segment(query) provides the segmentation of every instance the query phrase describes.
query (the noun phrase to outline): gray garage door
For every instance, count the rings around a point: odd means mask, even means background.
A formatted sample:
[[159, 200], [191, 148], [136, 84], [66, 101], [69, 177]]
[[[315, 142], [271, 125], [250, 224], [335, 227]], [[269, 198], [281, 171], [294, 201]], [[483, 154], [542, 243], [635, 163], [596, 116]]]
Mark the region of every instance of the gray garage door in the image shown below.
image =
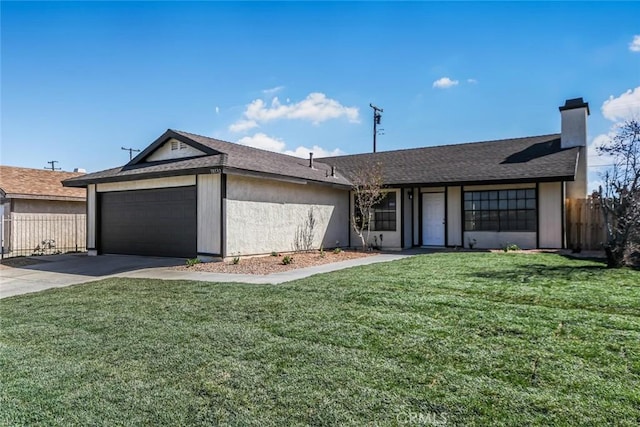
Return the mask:
[[195, 257], [197, 250], [197, 221], [196, 186], [186, 187], [99, 193], [99, 235], [98, 244], [100, 253], [182, 257]]

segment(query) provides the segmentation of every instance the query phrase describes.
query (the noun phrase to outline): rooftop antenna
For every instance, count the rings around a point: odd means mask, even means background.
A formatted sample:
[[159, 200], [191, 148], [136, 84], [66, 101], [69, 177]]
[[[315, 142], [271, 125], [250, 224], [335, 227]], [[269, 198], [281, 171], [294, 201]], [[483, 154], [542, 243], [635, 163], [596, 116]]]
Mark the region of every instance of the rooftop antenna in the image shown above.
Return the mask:
[[132, 153], [134, 152], [138, 152], [142, 151], [139, 149], [129, 148], [121, 147], [122, 150], [129, 151], [130, 156], [130, 160], [132, 160]]
[[374, 154], [376, 151], [376, 147], [377, 127], [381, 122], [381, 114], [383, 111], [383, 109], [376, 106], [370, 103], [370, 106], [373, 110], [373, 150]]
[[61, 170], [61, 168], [56, 168], [55, 165], [56, 163], [60, 163], [58, 161], [54, 160], [46, 162], [51, 165], [44, 168], [45, 169], [49, 169], [52, 171]]

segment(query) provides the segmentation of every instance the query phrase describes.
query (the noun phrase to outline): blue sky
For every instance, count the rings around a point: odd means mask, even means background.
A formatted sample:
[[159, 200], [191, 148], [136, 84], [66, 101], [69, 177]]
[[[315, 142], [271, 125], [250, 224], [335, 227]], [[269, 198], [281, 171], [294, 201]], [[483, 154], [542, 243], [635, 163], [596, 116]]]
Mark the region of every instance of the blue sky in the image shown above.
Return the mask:
[[[39, 168], [56, 159], [64, 171], [79, 167], [95, 171], [126, 164], [129, 155], [121, 147], [143, 148], [171, 128], [299, 155], [367, 152], [372, 149], [372, 103], [384, 108], [378, 151], [535, 135], [560, 132], [559, 106], [568, 98], [581, 97], [590, 103], [589, 143], [602, 143], [614, 123], [640, 113], [640, 3], [459, 3], [356, 3], [83, 2], [1, 2], [1, 164]], [[591, 167], [591, 182], [596, 186], [598, 167]], [[607, 163], [594, 158], [592, 164]]]

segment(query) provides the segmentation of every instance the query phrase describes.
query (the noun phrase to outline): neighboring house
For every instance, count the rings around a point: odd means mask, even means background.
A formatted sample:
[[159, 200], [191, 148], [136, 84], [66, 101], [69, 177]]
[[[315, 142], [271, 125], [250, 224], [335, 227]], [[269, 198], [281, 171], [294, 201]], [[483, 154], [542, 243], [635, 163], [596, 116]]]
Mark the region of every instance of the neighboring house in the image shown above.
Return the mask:
[[77, 172], [64, 172], [7, 166], [0, 166], [0, 218], [2, 218], [2, 249], [4, 255], [30, 255], [38, 252], [43, 253], [43, 241], [47, 242], [47, 249], [64, 250], [76, 250], [85, 247], [86, 209], [86, 193], [83, 189], [63, 187], [62, 180], [79, 177], [84, 174]]
[[373, 236], [382, 248], [397, 249], [419, 246], [474, 246], [478, 248], [497, 248], [514, 243], [523, 248], [561, 248], [565, 246], [565, 199], [586, 198], [586, 129], [589, 106], [580, 98], [567, 101], [561, 108], [561, 134], [343, 156], [307, 160], [169, 129], [125, 166], [66, 180], [65, 187], [87, 187], [88, 211], [88, 247], [90, 254], [107, 253], [139, 254], [206, 258], [261, 254], [292, 249], [295, 235], [312, 209], [316, 218], [315, 247], [358, 246], [358, 241], [350, 226], [350, 218], [354, 208], [350, 178], [355, 171], [379, 163], [382, 169], [388, 197], [376, 209]]

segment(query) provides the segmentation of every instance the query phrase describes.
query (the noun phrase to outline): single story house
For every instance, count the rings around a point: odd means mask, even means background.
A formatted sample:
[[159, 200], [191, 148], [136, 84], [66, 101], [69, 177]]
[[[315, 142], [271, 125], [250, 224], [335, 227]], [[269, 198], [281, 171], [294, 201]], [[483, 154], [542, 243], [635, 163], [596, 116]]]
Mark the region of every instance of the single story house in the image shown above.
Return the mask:
[[342, 156], [307, 160], [180, 131], [168, 130], [125, 166], [64, 180], [64, 186], [86, 188], [88, 205], [87, 228], [87, 246], [91, 254], [116, 253], [208, 258], [263, 254], [292, 250], [295, 237], [311, 210], [316, 221], [314, 243], [315, 247], [358, 246], [359, 242], [350, 225], [354, 207], [351, 178], [359, 170], [379, 163], [388, 197], [376, 207], [372, 236], [383, 249], [398, 249], [420, 246], [498, 248], [507, 244], [516, 244], [523, 248], [563, 248], [565, 244], [565, 204], [567, 199], [586, 197], [588, 103], [579, 98], [568, 100], [560, 109], [562, 131], [558, 134]]
[[2, 254], [7, 255], [29, 255], [42, 249], [42, 241], [49, 241], [49, 246], [54, 245], [61, 250], [73, 250], [84, 249], [86, 239], [85, 235], [86, 219], [86, 190], [79, 188], [63, 187], [62, 180], [83, 176], [83, 172], [68, 172], [8, 166], [0, 166], [0, 210], [2, 242]]

